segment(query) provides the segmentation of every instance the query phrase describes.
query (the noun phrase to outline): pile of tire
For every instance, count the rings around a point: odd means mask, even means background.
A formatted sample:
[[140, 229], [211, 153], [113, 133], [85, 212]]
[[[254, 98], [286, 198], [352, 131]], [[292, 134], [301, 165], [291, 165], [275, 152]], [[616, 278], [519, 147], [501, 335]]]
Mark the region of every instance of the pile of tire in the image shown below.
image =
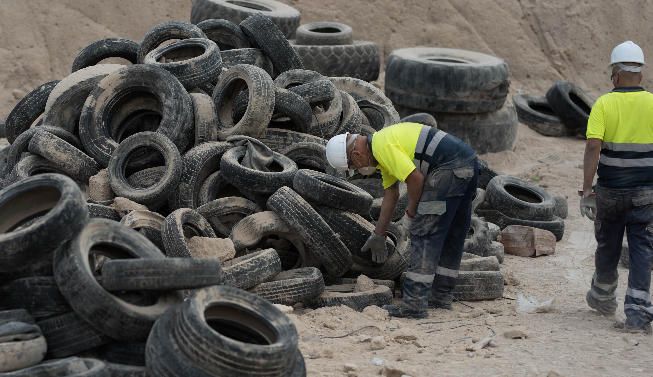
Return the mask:
[[385, 74], [385, 92], [395, 105], [401, 116], [422, 112], [432, 114], [436, 120], [439, 128], [458, 137], [470, 145], [479, 153], [497, 152], [511, 149], [516, 138], [518, 122], [514, 107], [506, 101], [510, 83], [508, 67], [504, 61], [496, 57], [471, 51], [443, 48], [428, 48], [420, 47], [399, 49], [392, 52], [387, 60]]
[[481, 192], [482, 199], [475, 209], [475, 213], [486, 220], [497, 225], [502, 229], [510, 225], [522, 225], [551, 231], [558, 241], [562, 239], [565, 227], [564, 219], [567, 215], [567, 202], [564, 197], [552, 195], [542, 188], [514, 176], [498, 175], [490, 180], [485, 190]]
[[587, 124], [594, 101], [583, 89], [568, 81], [557, 81], [547, 92], [545, 97], [519, 94], [512, 97], [518, 115], [519, 121], [535, 131], [545, 136], [559, 137], [564, 136], [585, 136]]

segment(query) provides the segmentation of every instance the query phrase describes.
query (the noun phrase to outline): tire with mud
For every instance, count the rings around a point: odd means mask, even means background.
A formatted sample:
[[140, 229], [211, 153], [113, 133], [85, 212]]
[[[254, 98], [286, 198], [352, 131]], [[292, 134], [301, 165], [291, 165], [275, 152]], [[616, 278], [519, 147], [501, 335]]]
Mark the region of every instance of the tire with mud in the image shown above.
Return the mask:
[[78, 53], [73, 62], [71, 72], [75, 72], [82, 69], [95, 65], [105, 59], [112, 58], [122, 58], [136, 65], [138, 58], [138, 52], [140, 45], [132, 40], [121, 38], [106, 38], [94, 42], [84, 48]]
[[110, 338], [96, 330], [89, 324], [73, 312], [67, 312], [56, 316], [41, 320], [37, 323], [41, 329], [48, 343], [48, 358], [63, 358], [79, 354], [85, 351], [94, 349], [110, 342]]
[[487, 251], [490, 247], [492, 241], [489, 235], [489, 229], [487, 223], [482, 219], [472, 215], [470, 229], [464, 244], [463, 251], [472, 254], [484, 257], [487, 256]]
[[568, 216], [568, 203], [566, 197], [559, 195], [554, 195], [553, 198], [555, 204], [554, 211], [554, 215], [563, 219], [566, 219]]
[[478, 216], [483, 218], [488, 221], [498, 225], [502, 229], [510, 225], [519, 225], [532, 227], [551, 231], [555, 236], [557, 241], [561, 240], [564, 234], [565, 226], [564, 220], [555, 216], [549, 220], [529, 220], [512, 217], [498, 210], [484, 208], [478, 207], [477, 212]]
[[504, 280], [500, 271], [460, 271], [454, 288], [452, 292], [456, 300], [465, 301], [493, 300], [502, 297], [504, 286]]
[[248, 290], [249, 291], [275, 304], [292, 306], [298, 303], [306, 303], [318, 297], [324, 290], [324, 280], [319, 269], [312, 267], [306, 267], [284, 271], [276, 275], [272, 280], [260, 284]]
[[540, 187], [529, 183], [516, 177], [505, 175], [501, 175], [492, 179], [488, 185], [486, 191], [486, 201], [489, 208], [496, 209], [511, 217], [527, 220], [539, 220], [546, 221], [551, 220], [554, 216], [555, 206], [555, 202], [552, 196], [546, 191]]
[[228, 238], [234, 225], [244, 218], [254, 213], [262, 211], [260, 207], [250, 200], [240, 197], [227, 197], [216, 199], [197, 208], [197, 212], [207, 219], [219, 236]]
[[14, 143], [17, 137], [31, 127], [34, 122], [42, 115], [45, 109], [48, 98], [53, 89], [60, 81], [56, 80], [47, 82], [39, 86], [24, 96], [14, 107], [5, 120], [5, 127], [6, 137], [9, 143]]
[[283, 186], [291, 186], [295, 175], [298, 171], [297, 166], [294, 161], [279, 153], [275, 152], [273, 157], [274, 161], [270, 166], [270, 171], [260, 171], [242, 165], [241, 161], [247, 150], [246, 146], [232, 148], [223, 155], [220, 164], [220, 169], [226, 180], [237, 188], [243, 190], [256, 193], [271, 194]]
[[269, 18], [259, 13], [248, 17], [239, 24], [241, 28], [253, 46], [261, 49], [271, 60], [276, 74], [278, 74], [293, 69], [303, 69], [302, 61], [277, 25]]
[[260, 139], [263, 143], [275, 152], [280, 152], [293, 145], [304, 142], [308, 142], [320, 144], [326, 146], [327, 140], [320, 137], [295, 131], [275, 128], [268, 128], [265, 134]]
[[330, 77], [330, 79], [335, 85], [338, 90], [346, 92], [352, 96], [356, 101], [360, 109], [362, 110], [369, 125], [377, 131], [384, 127], [397, 123], [400, 118], [391, 100], [379, 89], [373, 85], [360, 79], [349, 77]]
[[161, 214], [154, 212], [142, 210], [135, 210], [130, 212], [121, 219], [119, 219], [120, 223], [128, 227], [137, 231], [142, 234], [158, 247], [160, 250], [164, 250], [161, 231], [165, 218]]
[[191, 258], [192, 256], [188, 244], [188, 239], [194, 236], [216, 238], [216, 235], [211, 225], [201, 214], [194, 210], [187, 208], [182, 208], [176, 210], [166, 217], [162, 229], [162, 238], [167, 257], [178, 257]]
[[26, 309], [35, 319], [40, 320], [72, 311], [65, 299], [62, 295], [53, 277], [47, 276], [42, 277], [27, 277], [15, 280], [3, 285], [0, 289], [0, 307], [12, 309]]
[[172, 40], [180, 40], [192, 38], [207, 38], [201, 29], [195, 25], [186, 22], [178, 21], [169, 21], [167, 22], [161, 23], [148, 30], [140, 44], [138, 52], [138, 63], [143, 64], [145, 60], [146, 55], [157, 48], [164, 42]]
[[407, 269], [410, 249], [410, 240], [404, 227], [396, 223], [390, 223], [387, 232], [388, 239], [394, 244], [394, 249], [390, 250], [388, 259], [381, 266], [368, 266], [356, 263], [352, 267], [352, 271], [363, 274], [373, 279], [380, 279], [393, 280], [398, 278]]
[[64, 140], [44, 130], [38, 130], [32, 137], [28, 146], [28, 150], [33, 153], [42, 157], [52, 163], [58, 169], [77, 181], [83, 183], [88, 183], [90, 177], [95, 175], [99, 172], [100, 168], [96, 161], [81, 150], [70, 144]]
[[249, 289], [255, 286], [270, 280], [282, 271], [281, 261], [277, 252], [273, 249], [264, 249], [266, 250], [256, 251], [234, 259], [227, 261], [222, 265], [224, 274], [224, 284], [243, 289]]
[[196, 24], [204, 33], [209, 40], [211, 40], [217, 44], [221, 52], [234, 49], [246, 49], [251, 47], [251, 46], [247, 38], [242, 31], [239, 25], [225, 19], [218, 19], [211, 18], [202, 21]]
[[364, 41], [356, 40], [351, 43], [342, 45], [312, 45], [300, 43], [299, 41], [291, 41], [292, 47], [301, 59], [306, 69], [313, 70], [329, 77], [350, 77], [369, 82], [378, 79], [380, 70], [380, 53], [378, 44], [370, 41]]
[[298, 171], [293, 180], [293, 188], [308, 201], [315, 204], [327, 206], [338, 209], [345, 210], [360, 214], [368, 214], [373, 200], [372, 196], [367, 192], [353, 184], [343, 179], [312, 170], [304, 169]]
[[551, 107], [567, 129], [569, 133], [585, 135], [588, 120], [594, 101], [587, 93], [577, 86], [570, 82], [566, 81], [558, 81], [546, 92], [546, 98]]
[[569, 135], [569, 132], [560, 119], [556, 114], [545, 97], [540, 97], [525, 95], [513, 95], [513, 103], [516, 109], [518, 117], [520, 122], [526, 124], [528, 127], [542, 135], [546, 136], [559, 137]]
[[320, 307], [336, 306], [345, 305], [357, 311], [361, 311], [367, 307], [373, 305], [381, 307], [392, 303], [393, 296], [392, 291], [389, 287], [382, 285], [375, 285], [373, 290], [361, 292], [356, 292], [355, 288], [356, 284], [343, 284], [339, 285], [326, 286], [324, 292], [317, 299], [313, 301], [313, 305]]
[[[0, 330], [3, 334], [3, 339], [0, 339], [0, 372], [9, 372], [28, 368], [41, 362], [45, 358], [47, 348], [46, 339], [42, 336], [38, 326], [30, 324], [14, 322], [0, 325]], [[2, 373], [3, 376], [8, 375], [12, 375], [12, 373]]]
[[96, 377], [112, 377], [109, 369], [104, 362], [96, 359], [86, 358], [71, 357], [63, 359], [47, 361], [29, 368], [24, 369], [3, 375], [7, 377], [40, 377], [63, 376]]

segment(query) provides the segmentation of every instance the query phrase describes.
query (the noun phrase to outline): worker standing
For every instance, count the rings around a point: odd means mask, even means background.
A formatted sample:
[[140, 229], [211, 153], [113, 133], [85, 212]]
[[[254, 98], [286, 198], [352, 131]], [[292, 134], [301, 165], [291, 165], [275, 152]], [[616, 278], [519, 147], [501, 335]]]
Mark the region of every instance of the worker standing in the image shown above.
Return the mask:
[[383, 263], [387, 257], [385, 242], [386, 232], [399, 197], [398, 180], [407, 183], [408, 203], [404, 219], [409, 228], [411, 239], [410, 259], [403, 286], [403, 302], [399, 305], [387, 305], [383, 307], [394, 317], [423, 318], [427, 316], [427, 306], [451, 309], [452, 293], [458, 275], [464, 243], [471, 221], [471, 204], [476, 191], [478, 176], [477, 158], [473, 149], [460, 140], [436, 128], [416, 123], [400, 123], [385, 128], [369, 136], [354, 134], [341, 134], [330, 139], [326, 148], [327, 159], [331, 166], [339, 170], [354, 169], [364, 175], [373, 174], [378, 168], [382, 175], [384, 194], [380, 215], [375, 229], [363, 247], [363, 251], [371, 250], [374, 262]]
[[[626, 320], [614, 326], [629, 332], [644, 332], [650, 334], [653, 311], [650, 300], [651, 262], [653, 255], [653, 95], [640, 86], [642, 78], [641, 69], [645, 63], [642, 49], [630, 40], [615, 47], [611, 55], [612, 81], [614, 88], [611, 92], [600, 97], [592, 108], [587, 127], [587, 140], [584, 158], [584, 179], [580, 209], [582, 214], [595, 221], [595, 236], [598, 243], [595, 256], [595, 272], [586, 299], [589, 306], [604, 315], [613, 315], [617, 308], [615, 292], [618, 281], [617, 266], [619, 262], [623, 237], [626, 231], [629, 248], [630, 268], [624, 308]], [[592, 192], [594, 173], [598, 173], [596, 193]]]

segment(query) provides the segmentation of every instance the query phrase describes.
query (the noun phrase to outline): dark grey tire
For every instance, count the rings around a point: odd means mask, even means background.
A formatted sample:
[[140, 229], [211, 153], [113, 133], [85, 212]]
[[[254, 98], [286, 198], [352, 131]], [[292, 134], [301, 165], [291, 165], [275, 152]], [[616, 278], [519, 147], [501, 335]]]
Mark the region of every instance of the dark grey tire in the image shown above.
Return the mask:
[[16, 164], [3, 183], [7, 186], [7, 185], [18, 182], [26, 178], [35, 176], [41, 174], [51, 174], [49, 173], [64, 175], [68, 176], [68, 174], [61, 169], [55, 164], [39, 156], [29, 153], [28, 154], [24, 154], [20, 161]]
[[[184, 88], [174, 76], [168, 72], [150, 65], [139, 64], [126, 67], [104, 78], [87, 99], [80, 120], [80, 136], [86, 152], [103, 166], [107, 166], [113, 152], [118, 146], [119, 142], [135, 133], [142, 131], [155, 131], [164, 135], [174, 143], [181, 152], [193, 143], [193, 109], [190, 97]], [[144, 111], [150, 113], [159, 121], [147, 129], [128, 130], [123, 128], [126, 119]]]
[[275, 23], [269, 18], [261, 14], [255, 14], [248, 17], [239, 24], [241, 28], [250, 41], [253, 46], [261, 49], [271, 59], [276, 74], [293, 69], [302, 69], [303, 65], [301, 59], [293, 49], [283, 33]]
[[380, 52], [378, 44], [370, 41], [361, 41], [357, 40], [350, 44], [342, 45], [307, 45], [301, 44], [297, 41], [291, 41], [292, 47], [301, 59], [305, 68], [316, 71], [326, 76], [333, 77], [351, 77], [366, 81], [374, 81], [378, 79], [380, 70]]
[[335, 85], [337, 89], [349, 93], [356, 101], [359, 107], [365, 114], [369, 124], [373, 128], [377, 130], [390, 125], [397, 123], [400, 118], [390, 99], [386, 97], [384, 93], [373, 85], [360, 79], [349, 77], [330, 77], [330, 79]]
[[29, 324], [33, 324], [35, 323], [34, 319], [28, 311], [24, 309], [15, 309], [11, 310], [0, 310], [0, 324], [4, 324], [10, 322], [20, 322]]
[[27, 309], [31, 315], [38, 320], [66, 313], [72, 311], [64, 297], [62, 296], [56, 283], [52, 277], [27, 277], [18, 279], [4, 285], [0, 288], [0, 307], [15, 309]]
[[584, 135], [589, 117], [594, 101], [587, 93], [577, 86], [570, 82], [566, 81], [558, 81], [546, 92], [546, 99], [556, 115], [557, 115], [570, 133], [576, 133]]
[[50, 94], [59, 81], [58, 80], [44, 83], [25, 95], [12, 110], [7, 117], [5, 121], [5, 127], [6, 137], [9, 143], [13, 143], [19, 135], [29, 129], [32, 125], [44, 112], [48, 98]]
[[275, 304], [279, 304], [291, 306], [297, 303], [306, 303], [314, 299], [324, 291], [324, 280], [319, 269], [312, 267], [305, 267], [281, 272], [268, 282], [262, 283], [250, 289], [249, 291]]
[[312, 304], [318, 307], [324, 307], [345, 305], [357, 311], [361, 311], [367, 307], [374, 305], [379, 307], [392, 303], [393, 295], [392, 291], [389, 287], [382, 285], [376, 285], [373, 290], [362, 292], [355, 292], [355, 284], [343, 284], [337, 285], [327, 286], [324, 291]]
[[262, 50], [254, 48], [243, 48], [241, 49], [237, 49], [222, 51], [221, 52], [223, 67], [227, 69], [239, 64], [243, 64], [252, 65], [262, 69], [271, 76], [273, 73], [273, 65], [269, 58], [264, 54]]
[[[215, 105], [219, 129], [218, 136], [222, 140], [232, 135], [243, 135], [258, 137], [265, 133], [265, 129], [272, 118], [275, 101], [275, 90], [273, 81], [263, 69], [250, 65], [240, 64], [230, 68], [222, 73], [213, 93], [213, 100]], [[235, 95], [245, 88], [248, 92], [248, 107], [242, 118], [236, 122], [233, 118], [233, 102]]]
[[326, 146], [326, 140], [320, 137], [295, 131], [273, 128], [268, 128], [265, 135], [260, 138], [263, 143], [275, 152], [280, 152], [298, 143], [310, 142]]
[[102, 277], [101, 284], [108, 291], [132, 291], [149, 290], [158, 291], [192, 289], [221, 284], [223, 280], [223, 275], [219, 260], [213, 259], [169, 258], [159, 259], [109, 260], [103, 264], [101, 272]]
[[387, 59], [385, 82], [386, 95], [396, 104], [416, 109], [420, 109], [430, 112], [463, 113], [479, 113], [495, 111], [503, 107], [510, 85], [508, 66], [503, 60], [493, 56], [471, 51], [441, 48], [428, 48], [418, 47], [394, 50]]
[[483, 208], [478, 207], [477, 212], [478, 216], [483, 218], [488, 221], [498, 225], [502, 229], [510, 225], [522, 225], [551, 231], [555, 236], [557, 241], [561, 240], [564, 234], [565, 227], [564, 220], [555, 216], [549, 220], [532, 220], [520, 219], [509, 216], [498, 210]]
[[168, 21], [155, 26], [146, 33], [139, 47], [138, 54], [138, 63], [144, 63], [146, 55], [155, 49], [165, 41], [174, 40], [179, 40], [193, 38], [206, 38], [206, 36], [198, 26], [189, 23], [180, 21]]
[[111, 377], [146, 377], [146, 367], [142, 366], [124, 365], [110, 362], [106, 362], [106, 367], [109, 371]]
[[[313, 113], [309, 104], [304, 98], [293, 92], [285, 89], [277, 88], [275, 92], [275, 104], [273, 117], [270, 126], [290, 128], [302, 132], [309, 132], [314, 121]], [[283, 119], [282, 122], [279, 118]]]
[[[11, 272], [33, 262], [73, 237], [82, 229], [88, 220], [88, 211], [80, 190], [76, 183], [67, 177], [55, 174], [41, 174], [26, 179], [7, 187], [0, 192], [0, 241], [0, 273]], [[38, 217], [40, 219], [25, 227], [20, 226]]]
[[554, 211], [554, 215], [563, 219], [566, 219], [568, 216], [568, 203], [566, 197], [559, 195], [554, 195], [553, 198], [555, 204]]
[[207, 84], [211, 84], [216, 82], [221, 73], [222, 61], [218, 45], [214, 42], [205, 38], [187, 38], [165, 46], [158, 47], [147, 54], [144, 60], [144, 64], [154, 65], [170, 72], [188, 89], [192, 89]]
[[330, 275], [341, 276], [351, 267], [352, 261], [351, 253], [328, 225], [312, 207], [293, 190], [284, 186], [272, 195], [267, 202], [267, 206], [279, 215], [292, 228], [302, 236], [311, 253], [321, 262]]
[[353, 43], [353, 32], [351, 27], [342, 23], [335, 22], [321, 21], [301, 25], [297, 28], [295, 37], [297, 45], [348, 45]]
[[308, 169], [326, 173], [337, 178], [345, 175], [331, 167], [326, 159], [326, 149], [324, 145], [320, 143], [310, 142], [299, 142], [288, 146], [279, 152], [294, 161], [298, 166], [299, 169]]
[[38, 324], [42, 331], [48, 343], [48, 358], [61, 358], [76, 355], [82, 352], [94, 349], [110, 342], [110, 338], [97, 331], [85, 321], [73, 312], [69, 312], [39, 321]]
[[218, 137], [217, 132], [217, 118], [214, 104], [212, 99], [209, 95], [193, 93], [190, 96], [193, 104], [194, 114], [195, 144], [196, 146], [202, 143], [217, 141]]
[[373, 279], [384, 279], [393, 280], [398, 278], [407, 268], [410, 249], [410, 241], [406, 232], [401, 225], [395, 223], [391, 223], [387, 231], [388, 237], [395, 246], [393, 250], [389, 250], [389, 257], [381, 266], [367, 266], [363, 264], [353, 264], [352, 271], [363, 274]]
[[120, 214], [114, 209], [108, 206], [92, 203], [87, 203], [88, 212], [90, 218], [100, 218], [119, 222], [121, 219]]
[[311, 70], [301, 69], [293, 69], [280, 73], [276, 78], [275, 76], [274, 82], [277, 87], [288, 89], [308, 83], [324, 79], [327, 77], [317, 72]]
[[340, 94], [342, 98], [342, 116], [340, 126], [336, 132], [338, 133], [361, 133], [363, 120], [365, 116], [355, 100], [350, 94], [340, 90]]
[[142, 210], [135, 210], [130, 212], [121, 219], [119, 219], [120, 223], [141, 233], [153, 243], [161, 250], [164, 250], [164, 247], [162, 237], [162, 228], [165, 218], [161, 214], [154, 212]]
[[546, 191], [540, 187], [529, 183], [516, 177], [504, 175], [500, 175], [492, 179], [488, 185], [486, 191], [486, 201], [489, 208], [496, 209], [511, 217], [527, 220], [542, 220], [546, 221], [550, 220], [554, 217], [555, 203], [553, 197]]
[[565, 136], [570, 134], [559, 118], [554, 112], [545, 97], [540, 97], [525, 95], [513, 95], [513, 102], [520, 122], [526, 124], [528, 127], [542, 135], [556, 137]]
[[470, 229], [463, 248], [464, 252], [484, 257], [487, 256], [487, 252], [491, 245], [492, 241], [489, 234], [489, 229], [487, 223], [482, 219], [472, 215]]
[[498, 258], [494, 256], [490, 256], [486, 257], [475, 257], [467, 259], [462, 259], [460, 267], [460, 271], [500, 271], [500, 264]]
[[32, 367], [9, 373], [3, 374], [3, 376], [10, 377], [49, 377], [58, 376], [81, 377], [112, 377], [105, 363], [99, 360], [90, 358], [83, 358], [71, 357], [66, 359], [48, 361]]
[[254, 14], [261, 14], [270, 18], [279, 28], [288, 39], [293, 36], [300, 23], [300, 14], [298, 10], [290, 6], [279, 1], [271, 0], [243, 0], [239, 1], [217, 0], [194, 0], [192, 5], [191, 14], [191, 23], [197, 23], [209, 19], [225, 19], [237, 24]]
[[224, 154], [220, 163], [220, 169], [226, 180], [239, 189], [255, 193], [270, 194], [274, 192], [282, 186], [291, 186], [295, 175], [298, 169], [294, 161], [279, 153], [274, 152], [274, 161], [269, 167], [270, 171], [264, 172], [249, 168], [240, 163], [247, 150], [246, 146], [232, 148]]
[[405, 116], [399, 120], [402, 122], [407, 122], [418, 123], [423, 125], [427, 125], [432, 127], [437, 128], [437, 122], [433, 115], [426, 113], [418, 112], [413, 114]]
[[129, 61], [133, 64], [137, 64], [139, 44], [128, 39], [118, 38], [106, 38], [94, 42], [82, 49], [74, 59], [71, 72], [75, 72], [84, 68], [95, 65], [108, 58], [122, 58]]
[[228, 237], [231, 233], [233, 226], [245, 217], [257, 212], [262, 211], [260, 207], [250, 200], [240, 197], [227, 197], [216, 199], [197, 208], [197, 212], [207, 219], [219, 236], [224, 237]]
[[225, 19], [214, 19], [206, 19], [196, 24], [204, 33], [208, 38], [217, 44], [221, 52], [234, 49], [243, 49], [251, 47], [250, 43], [238, 24]]
[[293, 188], [308, 201], [319, 205], [323, 205], [364, 215], [369, 213], [373, 199], [371, 195], [367, 192], [353, 184], [343, 179], [312, 170], [303, 169], [298, 171], [293, 180]]
[[281, 261], [277, 252], [273, 249], [267, 249], [258, 251], [227, 261], [222, 265], [224, 274], [224, 284], [242, 289], [249, 289], [262, 283], [270, 280], [282, 271]]
[[96, 161], [79, 149], [60, 138], [44, 130], [40, 130], [35, 133], [31, 139], [28, 147], [29, 151], [38, 155], [49, 161], [67, 175], [79, 182], [88, 183], [90, 177], [97, 174], [100, 168]]
[[504, 286], [504, 280], [500, 271], [460, 271], [456, 281], [456, 285], [452, 292], [456, 300], [465, 301], [494, 300], [492, 299], [502, 298]]
[[491, 180], [499, 174], [491, 168], [490, 168], [488, 164], [484, 159], [477, 159], [479, 167], [478, 187], [482, 189], [486, 190], [488, 185]]
[[201, 214], [194, 210], [186, 208], [176, 210], [166, 217], [162, 230], [162, 237], [167, 257], [180, 257], [191, 258], [192, 256], [188, 244], [188, 239], [195, 236], [215, 238], [217, 237], [210, 224]]
[[94, 277], [94, 270], [88, 262], [93, 248], [101, 248], [103, 255], [108, 258], [156, 258], [163, 259], [164, 255], [146, 238], [137, 232], [113, 221], [92, 219], [81, 232], [70, 242], [56, 251], [54, 261], [55, 278], [62, 292], [75, 312], [79, 316], [97, 330], [117, 340], [134, 341], [145, 340], [155, 320], [170, 307], [179, 303], [182, 297], [175, 292], [166, 292], [159, 295], [151, 302], [146, 302], [141, 305], [132, 304], [104, 290]]
[[[180, 181], [182, 169], [181, 157], [177, 148], [165, 135], [153, 132], [141, 132], [127, 138], [114, 150], [108, 167], [111, 186], [116, 195], [144, 204], [151, 204], [165, 200], [178, 185]], [[139, 150], [145, 149], [154, 150], [161, 154], [165, 162], [166, 169], [160, 180], [154, 185], [147, 187], [134, 187], [128, 181], [126, 173], [130, 158]]]

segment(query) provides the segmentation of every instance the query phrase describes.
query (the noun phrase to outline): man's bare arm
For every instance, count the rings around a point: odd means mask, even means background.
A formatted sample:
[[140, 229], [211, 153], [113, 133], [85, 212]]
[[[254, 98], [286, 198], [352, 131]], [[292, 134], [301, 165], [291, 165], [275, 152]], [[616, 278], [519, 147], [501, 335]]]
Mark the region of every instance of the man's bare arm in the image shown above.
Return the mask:
[[408, 193], [408, 200], [407, 213], [410, 217], [414, 217], [416, 213], [417, 207], [421, 197], [423, 189], [424, 181], [424, 175], [416, 169], [406, 178], [407, 189]]
[[375, 228], [375, 233], [379, 235], [385, 235], [389, 224], [391, 220], [398, 200], [399, 194], [398, 184], [395, 184], [384, 191], [384, 196], [382, 202], [381, 208], [380, 215]]
[[591, 194], [593, 181], [597, 170], [602, 143], [601, 139], [588, 139], [586, 143], [585, 151], [584, 156], [584, 172], [583, 189], [584, 195], [589, 195], [590, 192]]

